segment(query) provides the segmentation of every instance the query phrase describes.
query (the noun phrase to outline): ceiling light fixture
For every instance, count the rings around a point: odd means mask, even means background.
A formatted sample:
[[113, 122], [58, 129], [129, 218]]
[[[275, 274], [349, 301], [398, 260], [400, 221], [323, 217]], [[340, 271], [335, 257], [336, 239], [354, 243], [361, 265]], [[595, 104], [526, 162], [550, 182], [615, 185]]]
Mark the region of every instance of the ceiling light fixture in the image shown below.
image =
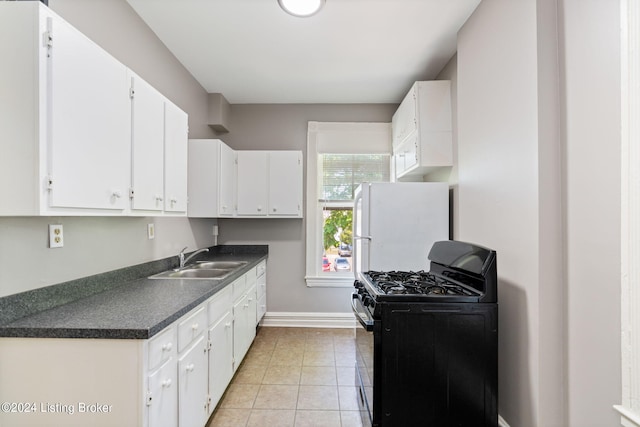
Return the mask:
[[318, 12], [324, 4], [326, 0], [278, 0], [279, 4], [284, 11], [294, 16], [299, 17], [306, 17], [311, 16]]

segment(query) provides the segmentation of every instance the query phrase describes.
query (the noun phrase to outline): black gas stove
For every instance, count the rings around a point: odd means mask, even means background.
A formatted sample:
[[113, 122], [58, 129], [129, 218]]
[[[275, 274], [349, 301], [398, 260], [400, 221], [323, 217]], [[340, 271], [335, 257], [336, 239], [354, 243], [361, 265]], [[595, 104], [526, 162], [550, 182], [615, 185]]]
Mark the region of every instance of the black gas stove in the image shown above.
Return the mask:
[[497, 276], [495, 251], [465, 242], [441, 241], [434, 244], [429, 254], [430, 271], [369, 271], [358, 274], [352, 299], [353, 310], [362, 327], [356, 329], [357, 349], [356, 379], [360, 389], [360, 400], [363, 425], [377, 427], [383, 426], [496, 427], [497, 420]]

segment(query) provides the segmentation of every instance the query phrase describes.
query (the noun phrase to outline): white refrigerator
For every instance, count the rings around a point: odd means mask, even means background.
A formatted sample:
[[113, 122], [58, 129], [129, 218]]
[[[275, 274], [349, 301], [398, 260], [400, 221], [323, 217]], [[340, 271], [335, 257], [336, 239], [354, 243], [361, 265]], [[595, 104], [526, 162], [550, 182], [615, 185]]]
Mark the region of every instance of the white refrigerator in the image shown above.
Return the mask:
[[354, 199], [353, 218], [353, 260], [355, 277], [360, 280], [359, 273], [370, 271], [416, 271], [429, 269], [428, 254], [434, 242], [449, 239], [449, 190], [447, 182], [403, 182], [401, 183], [363, 183], [357, 188]]

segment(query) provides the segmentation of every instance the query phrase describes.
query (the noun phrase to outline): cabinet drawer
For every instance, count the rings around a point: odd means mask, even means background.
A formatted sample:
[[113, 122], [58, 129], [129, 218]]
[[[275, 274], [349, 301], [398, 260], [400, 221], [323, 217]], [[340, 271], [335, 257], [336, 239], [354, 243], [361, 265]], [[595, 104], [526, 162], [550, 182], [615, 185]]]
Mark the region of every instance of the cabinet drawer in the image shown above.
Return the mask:
[[233, 301], [235, 302], [244, 295], [244, 294], [246, 290], [246, 275], [243, 275], [243, 276], [239, 278], [235, 281], [231, 285], [233, 289]]
[[153, 369], [169, 358], [174, 353], [176, 346], [176, 331], [174, 326], [171, 326], [149, 340], [148, 363], [148, 368]]
[[201, 307], [178, 324], [178, 352], [180, 352], [190, 343], [207, 329], [207, 314], [205, 307]]
[[257, 275], [257, 267], [255, 267], [245, 273], [244, 276], [246, 280], [247, 285], [245, 286], [249, 287], [255, 283]]
[[266, 261], [265, 263], [264, 261], [257, 265], [256, 270], [256, 276], [258, 277], [263, 276], [266, 272]]
[[208, 303], [208, 313], [209, 325], [213, 324], [231, 310], [232, 306], [232, 302], [233, 286], [228, 286], [222, 290], [215, 295]]

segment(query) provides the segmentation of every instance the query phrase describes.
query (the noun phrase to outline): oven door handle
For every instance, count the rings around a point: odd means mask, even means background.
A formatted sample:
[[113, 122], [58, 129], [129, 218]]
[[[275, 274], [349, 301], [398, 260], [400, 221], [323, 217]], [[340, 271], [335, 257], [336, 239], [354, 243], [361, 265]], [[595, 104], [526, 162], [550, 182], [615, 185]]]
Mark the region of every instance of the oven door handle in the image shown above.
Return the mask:
[[[356, 318], [365, 330], [369, 332], [373, 331], [374, 327], [374, 320], [367, 309], [363, 305], [357, 293], [353, 293], [352, 296], [351, 304], [353, 312]], [[361, 307], [361, 310], [358, 310], [357, 304]]]

